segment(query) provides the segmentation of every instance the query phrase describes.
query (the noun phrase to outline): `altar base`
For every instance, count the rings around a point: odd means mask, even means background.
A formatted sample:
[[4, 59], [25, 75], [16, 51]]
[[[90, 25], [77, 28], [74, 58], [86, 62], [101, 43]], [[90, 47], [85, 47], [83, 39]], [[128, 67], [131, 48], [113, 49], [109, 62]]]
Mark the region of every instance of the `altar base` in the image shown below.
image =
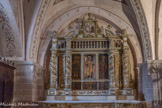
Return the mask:
[[117, 101], [45, 101], [43, 102], [44, 104], [43, 103], [44, 107], [42, 108], [145, 108], [144, 104], [143, 104], [139, 101], [119, 101], [115, 100]]

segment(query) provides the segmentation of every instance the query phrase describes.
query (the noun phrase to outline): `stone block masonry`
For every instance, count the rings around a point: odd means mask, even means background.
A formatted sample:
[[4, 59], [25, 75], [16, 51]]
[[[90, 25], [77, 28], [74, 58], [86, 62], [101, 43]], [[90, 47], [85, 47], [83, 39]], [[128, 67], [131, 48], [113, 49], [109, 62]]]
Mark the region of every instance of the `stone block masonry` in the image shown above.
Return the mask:
[[32, 99], [32, 87], [33, 77], [32, 79], [33, 73], [33, 69], [34, 67], [32, 62], [24, 61], [18, 61], [20, 62], [15, 62], [16, 69], [14, 75], [15, 73], [14, 84], [14, 97], [13, 101], [31, 101]]
[[13, 101], [15, 102], [22, 101], [38, 101], [43, 100], [43, 96], [44, 92], [43, 94], [44, 87], [43, 72], [41, 66], [37, 65], [39, 64], [34, 64], [33, 62], [25, 61], [17, 61], [19, 62], [15, 62], [16, 66], [16, 69], [14, 75], [15, 75], [14, 82], [14, 97]]

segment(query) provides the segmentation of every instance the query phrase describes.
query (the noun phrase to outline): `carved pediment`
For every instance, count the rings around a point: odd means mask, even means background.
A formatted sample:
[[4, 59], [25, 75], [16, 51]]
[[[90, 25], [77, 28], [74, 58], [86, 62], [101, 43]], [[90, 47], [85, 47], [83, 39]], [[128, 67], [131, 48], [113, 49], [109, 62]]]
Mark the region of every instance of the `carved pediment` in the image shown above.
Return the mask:
[[93, 14], [87, 13], [89, 14], [86, 14], [76, 19], [71, 22], [70, 23], [66, 28], [62, 36], [66, 38], [72, 38], [77, 40], [80, 39], [100, 39], [98, 40], [103, 39], [121, 39], [122, 41], [122, 30], [120, 30], [114, 26], [113, 27], [112, 23], [104, 21], [104, 19], [100, 18], [100, 17]]
[[67, 36], [66, 34], [66, 37], [79, 38], [99, 38], [97, 37], [101, 38], [105, 36], [103, 36], [104, 34], [102, 33], [103, 29], [103, 28], [99, 26], [98, 21], [98, 20], [95, 16], [90, 14], [89, 12], [88, 14], [87, 14], [82, 17], [77, 19], [69, 24]]
[[96, 18], [91, 16], [91, 14], [86, 15], [83, 19], [82, 24], [82, 26], [80, 30], [79, 33], [84, 35], [84, 37], [95, 37], [98, 35], [96, 34], [101, 34], [101, 29], [98, 24], [98, 22]]

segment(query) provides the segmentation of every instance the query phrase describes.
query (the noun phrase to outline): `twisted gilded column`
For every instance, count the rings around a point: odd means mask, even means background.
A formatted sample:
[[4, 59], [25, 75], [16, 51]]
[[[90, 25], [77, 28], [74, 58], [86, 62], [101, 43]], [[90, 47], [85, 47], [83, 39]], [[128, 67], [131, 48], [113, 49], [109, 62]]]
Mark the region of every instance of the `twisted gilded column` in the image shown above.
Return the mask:
[[58, 60], [57, 55], [57, 44], [58, 40], [55, 38], [53, 38], [52, 41], [51, 55], [49, 67], [50, 75], [50, 89], [48, 93], [50, 95], [54, 95], [57, 88], [57, 82], [58, 78], [57, 71], [57, 64], [58, 64], [57, 60], [58, 62], [57, 58]]
[[109, 51], [109, 59], [108, 57], [109, 61], [109, 88], [112, 89], [110, 88], [115, 88], [116, 87], [115, 84], [116, 86], [115, 80], [115, 76], [114, 63], [114, 56], [112, 51]]
[[65, 88], [66, 90], [70, 90], [71, 88], [71, 51], [66, 51], [66, 66], [65, 79]]
[[[71, 69], [72, 62], [72, 58], [71, 43], [71, 38], [70, 37], [66, 37], [66, 59], [65, 74], [65, 90], [71, 90], [72, 80], [72, 71], [71, 73], [72, 67]], [[66, 93], [69, 94], [69, 92]]]
[[129, 48], [128, 47], [124, 47], [123, 52], [123, 78], [124, 88], [131, 88], [131, 83], [130, 70], [130, 65], [129, 61], [128, 52]]
[[50, 74], [50, 88], [57, 88], [57, 51], [55, 50], [51, 50], [52, 55], [51, 56], [49, 68]]
[[131, 83], [131, 71], [130, 66], [129, 57], [128, 53], [129, 49], [127, 42], [127, 35], [126, 30], [123, 30], [123, 35], [122, 36], [124, 41], [123, 44], [123, 53], [122, 57], [123, 71], [123, 83], [124, 83], [123, 87], [126, 88], [132, 88], [131, 85], [132, 81]]
[[121, 73], [121, 63], [120, 65], [121, 62], [120, 53], [116, 53], [115, 56], [115, 61], [114, 59], [115, 63], [115, 80], [116, 84], [115, 82], [116, 86], [115, 84], [116, 88], [120, 89], [118, 88], [122, 88], [122, 84], [121, 80], [122, 82]]

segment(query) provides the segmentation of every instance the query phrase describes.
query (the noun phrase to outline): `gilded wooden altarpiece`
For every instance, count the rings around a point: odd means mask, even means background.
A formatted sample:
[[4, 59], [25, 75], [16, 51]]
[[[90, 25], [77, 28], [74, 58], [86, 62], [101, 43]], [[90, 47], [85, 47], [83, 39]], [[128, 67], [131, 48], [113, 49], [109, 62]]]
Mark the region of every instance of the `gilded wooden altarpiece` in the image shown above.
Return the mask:
[[[54, 36], [52, 40], [51, 57], [49, 68], [50, 72], [50, 86], [48, 93], [49, 96], [53, 95], [57, 97], [58, 95], [65, 96], [84, 96], [82, 95], [91, 96], [97, 96], [95, 95], [104, 96], [115, 96], [115, 99], [121, 99], [120, 96], [124, 96], [123, 100], [128, 98], [127, 97], [134, 99], [134, 90], [132, 82], [130, 66], [129, 59], [128, 55], [129, 47], [127, 43], [127, 34], [125, 34], [125, 30], [123, 30], [123, 34], [117, 35], [112, 34], [110, 31], [105, 29], [105, 33], [102, 33], [102, 28], [98, 24], [98, 22], [96, 18], [89, 13], [82, 18], [76, 20], [76, 26], [80, 29], [76, 31], [69, 27], [70, 29], [66, 36], [61, 38], [56, 36]], [[52, 93], [50, 90], [53, 90]]]

